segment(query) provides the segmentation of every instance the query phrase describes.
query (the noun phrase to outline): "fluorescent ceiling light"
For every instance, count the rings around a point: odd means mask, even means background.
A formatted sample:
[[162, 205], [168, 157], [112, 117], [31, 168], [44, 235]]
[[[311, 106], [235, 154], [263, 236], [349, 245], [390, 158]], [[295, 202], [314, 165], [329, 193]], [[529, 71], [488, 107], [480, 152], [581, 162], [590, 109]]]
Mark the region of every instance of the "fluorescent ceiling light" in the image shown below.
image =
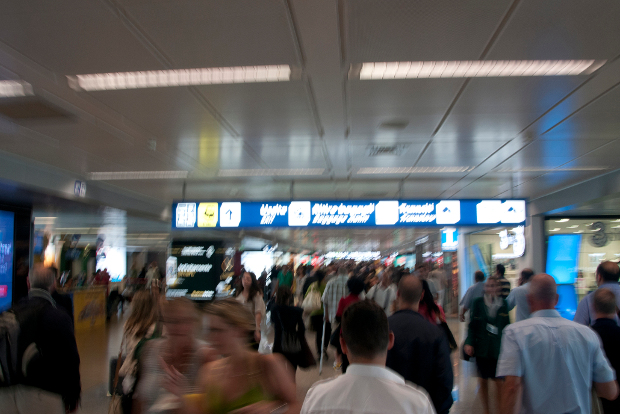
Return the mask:
[[309, 168], [307, 169], [229, 169], [219, 170], [218, 175], [220, 177], [239, 177], [262, 176], [299, 176], [322, 175], [326, 169], [322, 168]]
[[620, 224], [619, 226], [612, 226], [612, 228], [620, 228]]
[[580, 227], [577, 225], [571, 225], [573, 226], [568, 226], [567, 229], [572, 229]]
[[577, 231], [573, 232], [573, 233], [578, 234], [583, 233], [583, 230], [581, 230]]
[[154, 179], [183, 179], [188, 177], [188, 171], [126, 171], [122, 172], [92, 172], [88, 174], [88, 180], [131, 180]]
[[2, 80], [0, 83], [0, 98], [7, 98], [29, 96], [34, 95], [32, 87], [30, 84], [24, 81]]
[[[428, 61], [406, 62], [374, 62], [362, 63], [358, 78], [362, 80], [379, 79], [406, 79], [429, 78], [456, 78], [489, 77], [545, 76], [564, 76], [590, 74], [605, 64], [606, 60], [486, 60], [482, 61]], [[349, 77], [355, 77], [356, 72], [353, 65]]]
[[612, 220], [609, 222], [620, 222], [620, 219], [616, 219], [618, 220]]
[[560, 223], [567, 222], [571, 219], [565, 218], [564, 219], [556, 220], [557, 223]]
[[418, 173], [422, 174], [437, 173], [459, 173], [472, 171], [475, 167], [465, 166], [467, 167], [396, 167], [376, 168], [370, 167], [360, 168], [357, 172], [357, 174], [363, 174], [367, 175], [376, 174], [408, 174], [412, 173], [414, 174]]
[[152, 71], [103, 73], [68, 76], [69, 86], [75, 90], [91, 91], [114, 90], [200, 85], [243, 83], [272, 82], [288, 81], [291, 79], [291, 69], [289, 65], [272, 65], [270, 66], [254, 66], [188, 69]]
[[556, 232], [562, 230], [559, 228], [553, 228], [555, 229], [551, 229], [548, 231], [552, 232]]
[[507, 168], [500, 168], [494, 171], [496, 172], [506, 172], [510, 173], [521, 172], [563, 172], [586, 171], [602, 171], [610, 169], [606, 166], [587, 166], [585, 167], [579, 167], [557, 168], [545, 168], [541, 167], [521, 168], [517, 169]]

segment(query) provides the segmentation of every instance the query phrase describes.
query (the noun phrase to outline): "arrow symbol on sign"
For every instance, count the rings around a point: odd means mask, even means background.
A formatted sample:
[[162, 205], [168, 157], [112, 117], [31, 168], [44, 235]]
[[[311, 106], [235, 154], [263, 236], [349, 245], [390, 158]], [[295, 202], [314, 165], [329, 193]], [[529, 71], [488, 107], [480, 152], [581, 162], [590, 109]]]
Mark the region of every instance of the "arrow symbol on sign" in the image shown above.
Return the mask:
[[226, 211], [225, 214], [226, 215], [230, 216], [229, 217], [229, 218], [227, 219], [232, 220], [232, 214], [233, 214], [231, 210], [230, 209]]

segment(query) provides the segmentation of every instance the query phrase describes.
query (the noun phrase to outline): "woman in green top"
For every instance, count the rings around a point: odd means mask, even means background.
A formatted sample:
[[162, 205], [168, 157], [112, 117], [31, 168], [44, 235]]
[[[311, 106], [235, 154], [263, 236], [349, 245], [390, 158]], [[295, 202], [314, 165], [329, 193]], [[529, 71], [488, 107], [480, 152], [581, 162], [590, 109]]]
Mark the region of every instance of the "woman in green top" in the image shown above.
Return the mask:
[[[301, 407], [296, 401], [296, 390], [291, 371], [285, 368], [284, 358], [279, 354], [261, 355], [251, 349], [248, 342], [248, 333], [255, 329], [255, 321], [250, 312], [240, 303], [232, 298], [214, 302], [206, 308], [206, 312], [209, 316], [209, 341], [215, 352], [223, 357], [207, 364], [202, 368], [198, 376], [198, 394], [183, 395], [177, 412], [197, 414], [223, 414], [238, 410], [244, 413], [268, 413], [276, 411], [284, 413], [298, 413]], [[169, 378], [167, 389], [179, 397], [185, 379], [173, 367], [165, 367]]]
[[492, 379], [497, 387], [497, 406], [499, 407], [501, 392], [501, 380], [496, 377], [496, 369], [499, 355], [503, 329], [510, 323], [506, 301], [500, 296], [501, 286], [497, 277], [490, 277], [485, 284], [485, 293], [483, 297], [475, 299], [470, 310], [471, 318], [464, 350], [469, 356], [475, 356], [480, 378], [480, 396], [482, 401], [484, 414], [489, 414], [488, 380]]

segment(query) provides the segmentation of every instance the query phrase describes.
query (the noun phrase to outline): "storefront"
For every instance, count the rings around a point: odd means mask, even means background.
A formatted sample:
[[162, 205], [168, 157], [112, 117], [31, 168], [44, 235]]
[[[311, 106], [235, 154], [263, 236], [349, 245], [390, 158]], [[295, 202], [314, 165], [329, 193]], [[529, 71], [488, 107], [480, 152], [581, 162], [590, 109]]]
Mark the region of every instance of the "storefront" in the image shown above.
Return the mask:
[[601, 218], [581, 218], [553, 218], [545, 220], [545, 238], [548, 247], [546, 253], [547, 272], [567, 283], [573, 283], [579, 299], [596, 288], [595, 272], [598, 265], [602, 262], [608, 260], [618, 262], [620, 258], [620, 218], [609, 217]]

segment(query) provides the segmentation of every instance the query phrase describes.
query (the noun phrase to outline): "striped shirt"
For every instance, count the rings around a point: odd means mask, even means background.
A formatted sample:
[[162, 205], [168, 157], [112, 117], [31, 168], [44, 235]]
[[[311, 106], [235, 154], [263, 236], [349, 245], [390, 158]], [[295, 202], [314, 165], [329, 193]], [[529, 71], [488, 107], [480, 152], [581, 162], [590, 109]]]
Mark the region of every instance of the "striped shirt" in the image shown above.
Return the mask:
[[501, 286], [501, 291], [500, 295], [503, 299], [507, 299], [507, 298], [510, 293], [511, 289], [511, 282], [504, 277], [502, 277], [498, 279]]
[[327, 305], [329, 314], [328, 315], [330, 323], [335, 323], [336, 314], [339, 302], [341, 298], [345, 297], [348, 293], [347, 283], [348, 279], [348, 275], [339, 274], [336, 278], [330, 280], [327, 284], [323, 293], [322, 300], [325, 305]]

